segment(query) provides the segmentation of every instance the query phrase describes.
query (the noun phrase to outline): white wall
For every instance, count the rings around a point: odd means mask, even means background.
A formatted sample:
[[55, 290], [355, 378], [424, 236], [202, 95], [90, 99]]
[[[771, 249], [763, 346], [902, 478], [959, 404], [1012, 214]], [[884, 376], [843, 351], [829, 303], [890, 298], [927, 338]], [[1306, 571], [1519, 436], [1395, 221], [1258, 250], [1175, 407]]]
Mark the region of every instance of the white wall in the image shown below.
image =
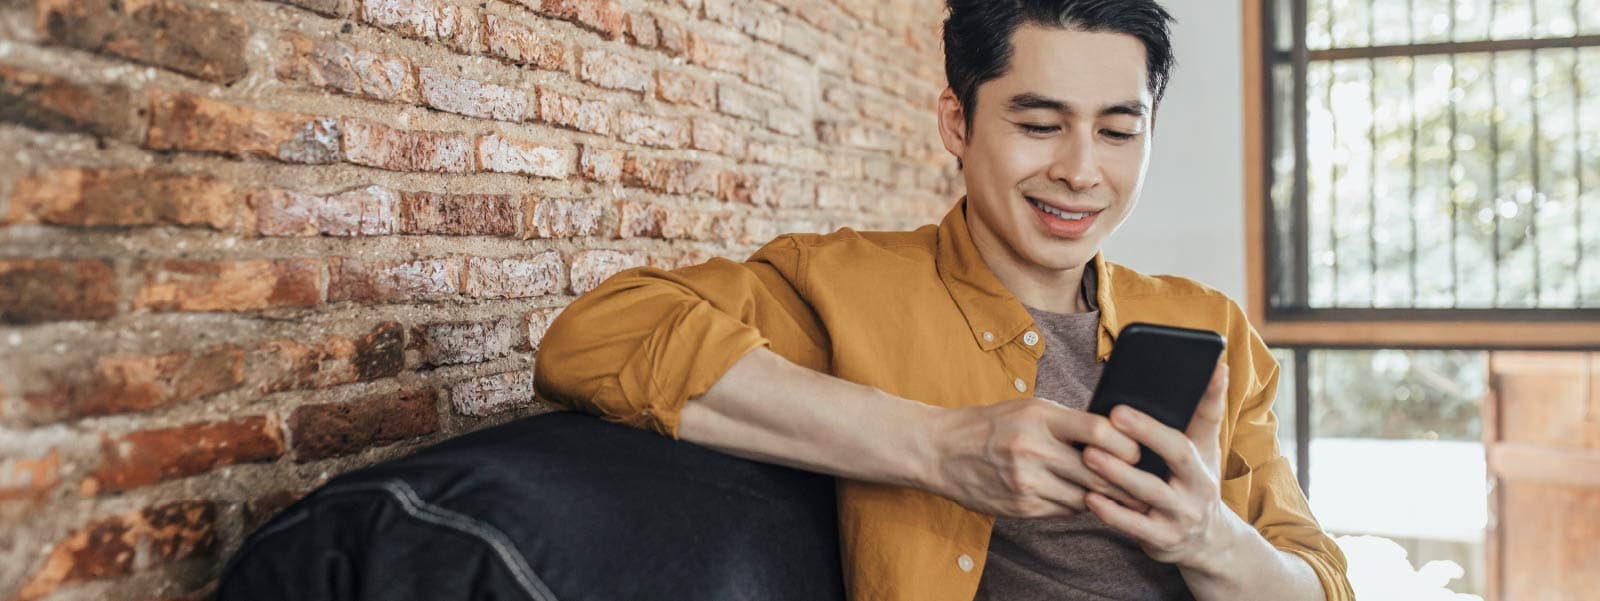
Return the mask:
[[1168, 0], [1162, 3], [1178, 19], [1172, 31], [1178, 64], [1158, 114], [1150, 166], [1138, 209], [1104, 247], [1106, 258], [1148, 273], [1169, 273], [1194, 278], [1219, 289], [1243, 304], [1245, 297], [1245, 266], [1242, 107], [1241, 0]]

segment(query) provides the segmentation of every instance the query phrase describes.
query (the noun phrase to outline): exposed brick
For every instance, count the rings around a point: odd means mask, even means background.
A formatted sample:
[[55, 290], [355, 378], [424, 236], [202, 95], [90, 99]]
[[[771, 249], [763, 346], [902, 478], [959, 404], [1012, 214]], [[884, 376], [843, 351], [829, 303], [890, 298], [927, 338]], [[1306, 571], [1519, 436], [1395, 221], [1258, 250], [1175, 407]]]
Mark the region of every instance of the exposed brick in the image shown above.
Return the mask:
[[221, 11], [196, 7], [172, 0], [146, 0], [138, 2], [125, 2], [118, 0], [37, 0], [35, 17], [37, 30], [50, 42], [130, 59], [217, 83], [230, 83], [241, 79], [248, 71], [244, 50], [249, 37], [249, 27], [241, 18]]
[[362, 0], [360, 17], [362, 21], [414, 38], [440, 41], [456, 50], [469, 53], [476, 52], [482, 45], [481, 21], [474, 10], [441, 0]]
[[807, 181], [794, 178], [769, 176], [756, 177], [756, 185], [752, 191], [750, 199], [755, 205], [779, 208], [799, 208], [812, 206], [815, 198], [815, 185]]
[[775, 101], [765, 97], [744, 86], [722, 84], [718, 86], [717, 101], [717, 107], [720, 112], [733, 116], [760, 122], [765, 120], [767, 107], [771, 106]]
[[187, 500], [166, 503], [95, 520], [77, 529], [53, 546], [39, 571], [23, 586], [15, 599], [28, 601], [48, 596], [63, 585], [93, 580], [112, 578], [191, 558], [213, 556], [219, 548], [216, 520], [217, 510], [209, 501]]
[[127, 168], [94, 169], [63, 168], [30, 173], [22, 178], [13, 189], [9, 209], [0, 220], [0, 225], [19, 223], [41, 223], [76, 226], [122, 226], [173, 225], [206, 227], [219, 230], [231, 230], [237, 227], [244, 194], [232, 186], [209, 176]]
[[605, 249], [579, 251], [573, 256], [570, 268], [570, 291], [576, 295], [584, 294], [596, 287], [609, 277], [621, 271], [635, 267], [643, 266], [645, 262], [644, 258], [637, 254]]
[[602, 34], [608, 38], [615, 39], [622, 35], [627, 14], [617, 6], [615, 0], [519, 0], [540, 14], [571, 22]]
[[514, 371], [470, 379], [453, 385], [449, 389], [450, 400], [458, 413], [469, 416], [480, 417], [491, 415], [532, 404], [534, 399], [534, 374], [530, 371]]
[[522, 211], [519, 199], [504, 195], [458, 195], [415, 192], [402, 195], [400, 218], [400, 232], [406, 234], [426, 234], [460, 236], [482, 235], [487, 236], [516, 236]]
[[587, 100], [567, 95], [546, 88], [539, 91], [538, 103], [540, 120], [555, 125], [601, 135], [610, 135], [612, 128], [613, 117], [615, 110], [610, 103], [602, 100]]
[[436, 394], [431, 388], [369, 397], [347, 402], [306, 405], [296, 408], [287, 422], [293, 437], [293, 448], [296, 462], [306, 462], [354, 453], [368, 448], [387, 445], [437, 432], [439, 425], [439, 414], [435, 407]]
[[252, 350], [249, 361], [251, 377], [260, 382], [259, 389], [263, 392], [326, 387], [395, 376], [404, 369], [405, 331], [397, 322], [382, 322], [369, 332], [357, 337], [331, 335], [309, 342], [291, 339], [279, 339], [262, 342]]
[[587, 199], [555, 198], [533, 199], [529, 198], [526, 207], [527, 223], [524, 237], [553, 238], [586, 237], [599, 232], [603, 218], [603, 204], [597, 200]]
[[486, 171], [530, 175], [554, 179], [565, 179], [572, 169], [573, 158], [569, 151], [532, 142], [509, 139], [495, 133], [478, 137], [476, 148], [478, 164]]
[[216, 152], [234, 156], [266, 158], [294, 163], [317, 164], [334, 162], [340, 156], [339, 125], [335, 119], [308, 115], [260, 110], [233, 105], [199, 96], [162, 90], [152, 90], [150, 94], [152, 106], [146, 145], [154, 149]]
[[833, 184], [818, 184], [816, 192], [816, 204], [820, 209], [835, 211], [856, 211], [860, 209], [860, 195], [855, 189], [845, 186]]
[[458, 52], [476, 54], [483, 51], [482, 21], [476, 10], [463, 6], [441, 2], [438, 6], [438, 39], [444, 41], [446, 45]]
[[528, 345], [527, 350], [537, 353], [541, 342], [553, 321], [563, 312], [565, 306], [559, 307], [537, 309], [531, 312], [526, 316]]
[[372, 260], [349, 258], [334, 258], [329, 260], [329, 301], [385, 302], [415, 300], [437, 300], [454, 296], [459, 292], [460, 274], [460, 261], [456, 259], [422, 259], [406, 261]]
[[[288, 490], [278, 490], [262, 494], [258, 494], [244, 503], [242, 515], [244, 526], [244, 531], [253, 532], [290, 505], [302, 499], [310, 491]], [[206, 601], [213, 596], [205, 596], [192, 601]]]
[[415, 103], [419, 97], [417, 78], [411, 61], [405, 56], [372, 52], [331, 39], [316, 39], [292, 33], [286, 35], [281, 45], [278, 69], [278, 75], [281, 79], [300, 81], [350, 95], [388, 101]]
[[596, 49], [585, 49], [580, 53], [579, 76], [583, 80], [605, 88], [643, 92], [649, 88], [653, 74], [651, 68], [645, 63], [619, 53]]
[[124, 86], [82, 85], [41, 73], [0, 65], [0, 121], [8, 121], [37, 129], [53, 131], [80, 132], [135, 141], [140, 126], [136, 112], [139, 107], [132, 94]]
[[662, 237], [662, 225], [667, 219], [667, 208], [659, 204], [633, 201], [618, 201], [619, 220], [615, 238], [655, 238]]
[[567, 56], [569, 51], [566, 45], [557, 39], [548, 38], [527, 26], [504, 17], [486, 13], [484, 17], [484, 36], [488, 53], [517, 65], [527, 65], [550, 71], [566, 71]]
[[742, 158], [744, 154], [744, 138], [732, 128], [725, 126], [716, 119], [705, 117], [695, 117], [692, 122], [691, 143], [692, 148], [715, 153]]
[[401, 130], [359, 119], [344, 119], [340, 121], [341, 142], [348, 162], [392, 171], [458, 173], [471, 172], [475, 166], [472, 139], [457, 133]]
[[715, 194], [717, 189], [716, 170], [708, 165], [697, 161], [678, 159], [644, 157], [630, 154], [623, 163], [622, 180], [625, 185], [671, 194], [681, 194], [696, 193]]
[[792, 106], [800, 107], [815, 98], [818, 92], [814, 68], [810, 63], [782, 52], [772, 50], [757, 53], [747, 61], [742, 76], [746, 81], [778, 93], [781, 101]]
[[792, 141], [779, 143], [750, 140], [746, 143], [746, 160], [767, 164], [783, 166], [810, 171], [824, 171], [828, 166], [828, 161], [821, 151], [811, 147], [798, 145]]
[[0, 323], [30, 323], [67, 320], [96, 320], [110, 318], [117, 311], [117, 295], [114, 269], [108, 261], [93, 260], [21, 259], [0, 259]]
[[139, 270], [143, 277], [132, 303], [134, 308], [158, 311], [218, 311], [231, 312], [278, 308], [312, 307], [318, 304], [321, 298], [319, 261], [313, 259], [280, 259], [274, 260], [203, 261], [199, 260], [162, 260], [141, 262]]
[[752, 197], [756, 182], [754, 176], [734, 171], [723, 171], [718, 176], [718, 197], [724, 201], [742, 203], [753, 203]]
[[626, 23], [626, 36], [629, 42], [645, 48], [655, 48], [659, 42], [659, 38], [654, 16], [646, 11], [628, 13]]
[[[36, 422], [145, 411], [180, 404], [236, 388], [243, 382], [243, 350], [231, 345], [223, 345], [194, 351], [187, 350], [155, 355], [116, 355], [97, 359], [93, 370], [64, 370], [47, 378], [56, 382], [52, 388], [25, 396]], [[79, 371], [88, 371], [80, 377]]]
[[339, 17], [348, 17], [353, 13], [355, 0], [274, 0], [290, 5], [306, 9], [326, 16]]
[[825, 143], [875, 151], [892, 152], [899, 150], [901, 138], [890, 132], [861, 124], [824, 121], [818, 123], [818, 139]]
[[739, 75], [743, 73], [748, 49], [739, 45], [719, 41], [707, 38], [696, 32], [690, 31], [687, 38], [687, 51], [689, 60], [693, 63], [712, 69]]
[[547, 251], [536, 256], [524, 258], [496, 258], [472, 257], [467, 259], [465, 267], [463, 294], [475, 298], [500, 299], [537, 297], [558, 291], [564, 264], [558, 251]]
[[623, 165], [626, 158], [622, 151], [596, 148], [592, 146], [582, 146], [580, 150], [579, 170], [582, 177], [597, 182], [615, 182], [621, 177]]
[[767, 129], [786, 135], [815, 139], [815, 132], [813, 126], [813, 120], [802, 112], [784, 107], [769, 107], [766, 122]]
[[268, 190], [251, 193], [248, 202], [253, 211], [258, 234], [265, 236], [367, 236], [391, 234], [395, 232], [395, 207], [398, 202], [396, 192], [377, 186], [368, 186], [330, 195], [320, 195], [282, 190]]
[[689, 33], [682, 23], [672, 18], [662, 15], [656, 15], [656, 25], [658, 29], [658, 47], [669, 54], [675, 56], [682, 56], [688, 53], [689, 45]]
[[650, 114], [624, 110], [619, 115], [619, 137], [626, 143], [672, 149], [686, 147], [690, 141], [690, 126], [688, 121], [680, 118], [662, 117]]
[[703, 241], [722, 241], [735, 240], [744, 227], [744, 218], [733, 211], [697, 211], [675, 208], [667, 212], [661, 228], [661, 236], [668, 239], [689, 239]]
[[711, 79], [680, 71], [662, 70], [656, 72], [656, 95], [658, 99], [669, 103], [687, 105], [708, 109], [716, 107], [716, 84]]
[[414, 336], [420, 346], [420, 352], [423, 364], [429, 366], [459, 365], [489, 361], [510, 355], [523, 341], [522, 321], [516, 318], [503, 318], [485, 321], [437, 323], [418, 327]]
[[418, 70], [422, 96], [427, 105], [438, 110], [470, 116], [515, 122], [522, 120], [529, 107], [527, 94], [512, 88], [455, 76], [438, 69], [424, 67]]
[[0, 462], [0, 502], [21, 501], [37, 503], [45, 499], [60, 482], [61, 455], [56, 449], [52, 448], [45, 453], [38, 456], [7, 459]]
[[133, 432], [115, 437], [102, 437], [101, 465], [83, 481], [80, 487], [84, 494], [91, 495], [127, 490], [167, 480], [205, 473], [224, 466], [242, 463], [269, 461], [283, 455], [284, 447], [277, 420], [269, 416], [254, 416], [225, 421], [193, 423], [175, 427]]

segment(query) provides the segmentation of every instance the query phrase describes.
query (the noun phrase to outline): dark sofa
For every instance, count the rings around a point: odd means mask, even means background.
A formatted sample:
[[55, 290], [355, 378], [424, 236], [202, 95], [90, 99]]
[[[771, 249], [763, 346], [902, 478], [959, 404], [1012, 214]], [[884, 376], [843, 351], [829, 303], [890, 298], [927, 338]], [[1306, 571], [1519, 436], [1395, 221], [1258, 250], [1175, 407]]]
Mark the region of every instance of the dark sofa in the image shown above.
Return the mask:
[[294, 600], [312, 601], [717, 600], [836, 601], [844, 597], [840, 568], [833, 480], [824, 476], [740, 459], [687, 443], [573, 413], [550, 413], [459, 436], [408, 456], [340, 476], [287, 508], [248, 537], [224, 570], [217, 595], [221, 601]]

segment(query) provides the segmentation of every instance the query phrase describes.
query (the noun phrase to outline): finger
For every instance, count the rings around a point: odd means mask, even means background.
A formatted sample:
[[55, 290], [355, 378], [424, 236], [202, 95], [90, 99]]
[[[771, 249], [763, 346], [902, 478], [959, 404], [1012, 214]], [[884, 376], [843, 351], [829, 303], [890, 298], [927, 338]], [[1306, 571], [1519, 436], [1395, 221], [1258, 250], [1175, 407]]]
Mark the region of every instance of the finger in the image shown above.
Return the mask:
[[[1187, 436], [1128, 405], [1121, 405], [1113, 409], [1111, 422], [1115, 427], [1151, 449], [1167, 463], [1174, 477], [1189, 479], [1206, 477], [1204, 465], [1195, 445]], [[1212, 445], [1218, 444], [1214, 436]]]
[[1160, 478], [1092, 447], [1085, 450], [1084, 457], [1085, 465], [1111, 483], [1152, 507], [1165, 510], [1175, 509], [1179, 499], [1171, 485]]
[[1120, 506], [1107, 497], [1092, 492], [1087, 494], [1085, 502], [1090, 511], [1113, 528], [1130, 536], [1146, 546], [1159, 547], [1158, 541], [1163, 540], [1160, 534], [1162, 526], [1148, 515]]
[[[1052, 473], [1086, 490], [1092, 490], [1111, 497], [1118, 502], [1141, 512], [1148, 509], [1148, 504], [1099, 475], [1085, 465], [1082, 456], [1072, 449], [1064, 447], [1064, 452], [1058, 457], [1049, 460], [1049, 468]], [[1090, 450], [1098, 447], [1085, 447]]]
[[1220, 427], [1226, 411], [1225, 397], [1229, 382], [1229, 366], [1225, 363], [1219, 363], [1215, 370], [1204, 394], [1186, 431], [1187, 436], [1198, 446], [1217, 444], [1220, 433]]
[[1079, 442], [1100, 447], [1131, 463], [1137, 462], [1140, 451], [1138, 443], [1133, 439], [1113, 426], [1107, 418], [1096, 414], [1062, 407], [1058, 407], [1059, 411], [1051, 411], [1046, 414], [1045, 425], [1054, 437], [1067, 442]]

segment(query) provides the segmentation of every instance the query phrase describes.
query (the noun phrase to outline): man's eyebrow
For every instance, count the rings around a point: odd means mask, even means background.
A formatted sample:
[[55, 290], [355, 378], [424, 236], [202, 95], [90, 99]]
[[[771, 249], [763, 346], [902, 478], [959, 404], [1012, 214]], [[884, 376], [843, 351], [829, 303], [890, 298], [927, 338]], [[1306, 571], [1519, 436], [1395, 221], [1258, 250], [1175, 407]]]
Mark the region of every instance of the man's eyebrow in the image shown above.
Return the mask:
[[[1025, 92], [1011, 97], [1006, 106], [1007, 110], [1014, 112], [1041, 109], [1070, 114], [1077, 112], [1069, 103], [1032, 92]], [[1108, 115], [1126, 115], [1136, 117], [1144, 117], [1148, 112], [1148, 106], [1140, 100], [1129, 100], [1104, 107], [1099, 114], [1103, 116]]]

